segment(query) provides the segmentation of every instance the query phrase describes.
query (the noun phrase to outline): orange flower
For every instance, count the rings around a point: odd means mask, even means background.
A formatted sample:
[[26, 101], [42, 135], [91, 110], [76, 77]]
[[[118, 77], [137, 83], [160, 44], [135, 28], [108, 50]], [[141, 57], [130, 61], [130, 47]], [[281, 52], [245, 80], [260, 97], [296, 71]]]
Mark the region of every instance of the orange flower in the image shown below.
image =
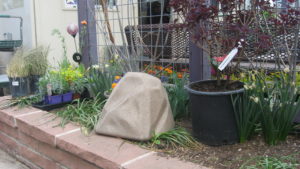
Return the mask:
[[174, 72], [170, 69], [168, 68], [164, 70], [169, 74], [172, 74]]
[[148, 74], [156, 74], [156, 72], [152, 70], [150, 70], [149, 69]]
[[157, 69], [159, 70], [163, 70], [163, 67], [162, 66], [158, 66]]
[[181, 79], [183, 77], [182, 73], [177, 73], [177, 77]]
[[117, 80], [121, 79], [121, 76], [115, 76], [115, 80]]
[[114, 89], [116, 87], [117, 83], [112, 83], [112, 86], [110, 86]]
[[81, 21], [82, 26], [83, 25], [87, 25], [87, 21], [86, 20], [82, 20], [84, 21]]

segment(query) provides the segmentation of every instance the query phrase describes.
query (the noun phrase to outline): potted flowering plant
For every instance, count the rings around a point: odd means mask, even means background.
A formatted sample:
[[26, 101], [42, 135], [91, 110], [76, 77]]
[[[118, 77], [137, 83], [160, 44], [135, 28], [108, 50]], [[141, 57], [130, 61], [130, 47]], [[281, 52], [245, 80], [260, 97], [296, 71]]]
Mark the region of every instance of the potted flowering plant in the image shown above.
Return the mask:
[[84, 85], [85, 81], [84, 77], [85, 69], [83, 65], [79, 65], [78, 67], [74, 67], [71, 65], [69, 65], [69, 66], [61, 68], [61, 69], [59, 72], [62, 77], [64, 84], [65, 91], [63, 97], [63, 101], [66, 102], [72, 101], [73, 97], [73, 94], [78, 95], [80, 95], [84, 90]]
[[[274, 1], [255, 1], [233, 0], [217, 0], [213, 2], [209, 2], [206, 0], [171, 0], [170, 5], [183, 20], [183, 24], [175, 24], [187, 29], [190, 33], [192, 42], [204, 51], [209, 57], [210, 62], [216, 75], [216, 80], [208, 80], [193, 82], [186, 87], [190, 94], [193, 130], [196, 137], [204, 143], [212, 145], [218, 145], [234, 143], [238, 141], [238, 137], [231, 97], [243, 92], [243, 83], [231, 80], [230, 76], [233, 72], [238, 71], [239, 59], [246, 59], [250, 61], [251, 59], [248, 55], [250, 49], [253, 55], [263, 54], [273, 49], [276, 44], [272, 41], [275, 35], [285, 32], [284, 26], [294, 26], [295, 28], [298, 13], [294, 10], [286, 10], [280, 14], [275, 8]], [[281, 26], [274, 29], [270, 29], [270, 23]], [[233, 57], [237, 59], [235, 64], [229, 64]], [[287, 3], [293, 3], [296, 1], [292, 0]], [[226, 77], [226, 80], [222, 80], [221, 77]]]
[[55, 71], [50, 71], [50, 72], [41, 78], [40, 78], [38, 83], [40, 95], [44, 97], [44, 103], [47, 104], [58, 104], [62, 103], [64, 90], [64, 85], [63, 78]]

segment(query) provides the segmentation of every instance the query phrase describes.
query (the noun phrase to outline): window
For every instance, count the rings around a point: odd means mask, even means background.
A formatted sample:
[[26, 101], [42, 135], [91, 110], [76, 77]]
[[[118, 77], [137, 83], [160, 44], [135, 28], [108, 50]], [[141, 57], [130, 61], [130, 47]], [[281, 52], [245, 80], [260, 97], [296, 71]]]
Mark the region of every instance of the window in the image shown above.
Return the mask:
[[24, 0], [0, 0], [0, 11], [5, 11], [13, 9], [18, 8], [24, 7]]
[[169, 0], [153, 0], [155, 1], [147, 0], [139, 0], [139, 6], [140, 20], [140, 24], [154, 24], [165, 23], [169, 23], [170, 19], [170, 15]]

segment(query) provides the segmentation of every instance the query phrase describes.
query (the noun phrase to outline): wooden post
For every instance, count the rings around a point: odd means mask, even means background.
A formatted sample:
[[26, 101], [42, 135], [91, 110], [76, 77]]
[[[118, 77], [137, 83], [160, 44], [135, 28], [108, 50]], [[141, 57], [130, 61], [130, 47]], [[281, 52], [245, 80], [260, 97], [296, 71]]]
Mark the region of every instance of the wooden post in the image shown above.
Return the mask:
[[[95, 4], [94, 0], [79, 0], [78, 3], [78, 18], [79, 32], [81, 32], [79, 39], [80, 39], [80, 46], [82, 46], [82, 54], [83, 58], [82, 59], [82, 63], [86, 66], [84, 67], [88, 67], [94, 64], [98, 64], [97, 45], [96, 23], [95, 18]], [[82, 25], [81, 22], [83, 21], [85, 20], [87, 21], [87, 25]]]
[[190, 40], [190, 60], [189, 58], [190, 64], [189, 62], [190, 68], [190, 81], [193, 82], [201, 80], [211, 79], [211, 69], [210, 65], [209, 58], [206, 53], [202, 52], [204, 51], [198, 47], [193, 43]]

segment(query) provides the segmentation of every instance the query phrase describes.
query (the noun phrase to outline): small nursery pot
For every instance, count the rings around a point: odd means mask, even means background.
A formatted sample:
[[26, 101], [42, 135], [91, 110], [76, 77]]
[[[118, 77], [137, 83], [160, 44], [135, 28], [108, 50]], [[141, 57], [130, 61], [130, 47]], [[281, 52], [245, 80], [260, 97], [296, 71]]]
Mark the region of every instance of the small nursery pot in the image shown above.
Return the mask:
[[38, 86], [39, 78], [42, 76], [38, 75], [33, 75], [31, 76], [30, 77], [30, 93], [33, 94], [38, 92]]
[[82, 96], [78, 93], [73, 93], [73, 97], [72, 98], [73, 100], [78, 99], [82, 98], [80, 97]]
[[30, 94], [30, 86], [29, 77], [14, 77], [16, 78], [9, 77], [10, 87], [11, 93], [13, 98], [19, 97], [26, 96]]
[[58, 104], [62, 103], [62, 95], [56, 95], [52, 96], [45, 96], [45, 104]]
[[73, 97], [73, 93], [71, 92], [69, 92], [62, 95], [62, 102], [68, 102], [72, 101]]

